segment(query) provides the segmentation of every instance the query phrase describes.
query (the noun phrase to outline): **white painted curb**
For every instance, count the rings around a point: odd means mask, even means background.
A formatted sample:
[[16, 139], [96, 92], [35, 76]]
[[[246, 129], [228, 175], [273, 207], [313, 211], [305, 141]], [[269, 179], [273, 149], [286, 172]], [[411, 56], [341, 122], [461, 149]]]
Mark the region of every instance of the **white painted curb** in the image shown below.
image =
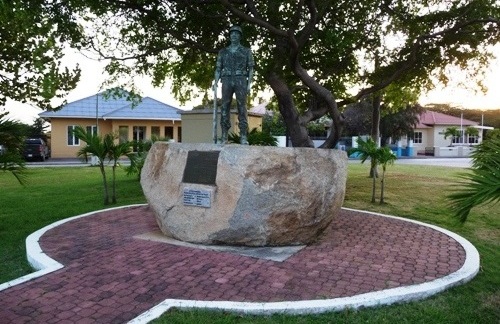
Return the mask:
[[91, 212], [60, 220], [44, 227], [29, 235], [26, 239], [26, 247], [27, 259], [31, 266], [37, 271], [2, 284], [0, 284], [0, 291], [4, 290], [8, 288], [28, 281], [58, 270], [64, 267], [63, 265], [47, 256], [42, 250], [39, 244], [39, 241], [42, 235], [49, 230], [67, 222], [80, 218], [90, 216], [97, 213], [130, 207], [141, 206], [148, 205], [146, 204], [136, 204], [134, 205], [130, 205], [110, 208]]
[[421, 222], [388, 215], [347, 208], [343, 209], [357, 212], [402, 220], [431, 228], [451, 237], [463, 247], [466, 253], [466, 258], [462, 267], [457, 271], [447, 276], [425, 283], [389, 289], [341, 298], [284, 302], [259, 303], [220, 301], [202, 301], [167, 299], [129, 322], [131, 324], [147, 323], [159, 317], [171, 307], [175, 307], [187, 309], [192, 308], [201, 308], [213, 310], [230, 311], [241, 313], [269, 315], [275, 313], [298, 314], [306, 314], [339, 311], [346, 309], [355, 309], [363, 307], [370, 307], [400, 303], [426, 298], [457, 285], [470, 281], [479, 272], [480, 260], [478, 251], [469, 241], [454, 233], [439, 227]]
[[[251, 302], [205, 301], [167, 299], [130, 321], [129, 323], [146, 323], [161, 316], [165, 312], [172, 307], [185, 308], [200, 308], [251, 314], [271, 314], [276, 313], [299, 314], [320, 313], [325, 312], [393, 304], [426, 298], [452, 287], [469, 281], [478, 273], [480, 265], [480, 258], [477, 249], [466, 239], [454, 233], [440, 227], [413, 220], [382, 214], [346, 208], [343, 209], [357, 212], [402, 220], [431, 228], [451, 237], [463, 247], [466, 253], [466, 258], [462, 267], [457, 271], [444, 277], [429, 282], [408, 286], [389, 289], [341, 298], [284, 302], [259, 303]], [[145, 203], [111, 208], [92, 212], [61, 220], [45, 227], [31, 234], [26, 240], [27, 257], [30, 264], [38, 271], [0, 285], [0, 291], [63, 268], [63, 266], [43, 253], [38, 242], [41, 236], [47, 231], [66, 222], [98, 213], [111, 210], [146, 205]]]

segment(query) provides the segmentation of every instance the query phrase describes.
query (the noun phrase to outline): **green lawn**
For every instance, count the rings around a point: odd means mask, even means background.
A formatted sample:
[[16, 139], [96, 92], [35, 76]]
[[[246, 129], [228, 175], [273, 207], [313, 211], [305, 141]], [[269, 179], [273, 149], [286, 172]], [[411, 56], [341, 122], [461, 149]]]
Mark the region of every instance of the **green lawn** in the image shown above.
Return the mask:
[[[245, 316], [215, 312], [170, 310], [158, 322], [162, 323], [358, 323], [362, 322], [395, 323], [500, 323], [500, 214], [498, 205], [481, 206], [474, 209], [465, 225], [458, 224], [451, 216], [445, 196], [453, 188], [457, 174], [465, 170], [452, 168], [396, 165], [389, 167], [386, 179], [385, 205], [370, 204], [371, 179], [367, 177], [369, 165], [350, 164], [345, 206], [400, 216], [438, 225], [462, 235], [475, 245], [481, 256], [481, 270], [477, 277], [469, 283], [449, 290], [426, 300], [400, 305], [318, 315], [298, 316], [275, 315], [270, 317], [258, 316]], [[10, 280], [31, 272], [25, 258], [25, 237], [40, 228], [61, 219], [103, 208], [101, 179], [98, 168], [83, 168], [52, 168], [30, 169], [29, 184], [22, 188], [9, 173], [0, 173], [0, 186], [2, 190], [0, 198], [0, 283]], [[127, 177], [122, 170], [118, 173], [117, 196], [119, 205], [145, 202], [140, 186], [135, 177]]]

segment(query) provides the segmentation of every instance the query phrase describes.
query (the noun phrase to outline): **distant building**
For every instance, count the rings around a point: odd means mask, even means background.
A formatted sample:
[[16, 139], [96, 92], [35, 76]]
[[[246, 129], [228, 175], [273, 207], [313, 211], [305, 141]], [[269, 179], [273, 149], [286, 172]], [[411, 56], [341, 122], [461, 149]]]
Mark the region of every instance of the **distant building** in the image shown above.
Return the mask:
[[105, 98], [103, 92], [98, 94], [75, 101], [67, 104], [57, 111], [40, 113], [39, 116], [51, 122], [51, 155], [55, 158], [75, 158], [78, 151], [84, 143], [80, 143], [79, 139], [72, 134], [72, 130], [77, 126], [82, 126], [93, 132], [104, 134], [114, 132], [119, 136], [118, 142], [134, 140], [141, 141], [149, 139], [154, 135], [171, 139], [180, 142], [182, 138], [182, 134], [180, 109], [145, 96], [136, 106], [124, 98]]
[[[420, 115], [419, 121], [414, 130], [412, 138], [406, 139], [413, 141], [408, 145], [413, 145], [413, 155], [422, 154], [440, 156], [467, 156], [470, 152], [469, 148], [482, 142], [484, 129], [493, 129], [490, 127], [480, 126], [477, 122], [432, 111], [427, 110]], [[445, 130], [450, 127], [456, 127], [461, 134], [453, 138], [444, 138]], [[468, 127], [478, 128], [478, 135], [465, 134]]]

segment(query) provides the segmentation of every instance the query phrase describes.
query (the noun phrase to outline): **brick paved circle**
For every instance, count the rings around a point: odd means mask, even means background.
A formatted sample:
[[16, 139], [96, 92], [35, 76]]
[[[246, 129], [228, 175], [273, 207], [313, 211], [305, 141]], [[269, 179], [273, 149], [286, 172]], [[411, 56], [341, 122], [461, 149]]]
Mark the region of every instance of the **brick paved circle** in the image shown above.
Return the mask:
[[450, 275], [461, 268], [466, 258], [466, 254], [461, 244], [446, 234], [431, 228], [402, 220], [344, 209], [315, 244], [306, 247], [283, 262], [276, 262], [223, 252], [219, 252], [138, 239], [133, 236], [158, 230], [154, 217], [147, 206], [134, 206], [97, 212], [91, 216], [79, 218], [61, 224], [45, 232], [38, 243], [49, 257], [64, 265], [62, 269], [0, 291], [0, 318], [8, 322], [23, 323], [61, 323], [67, 320], [93, 322], [121, 323], [132, 319], [166, 299], [175, 299], [205, 301], [256, 302], [273, 302], [334, 299], [429, 282]]

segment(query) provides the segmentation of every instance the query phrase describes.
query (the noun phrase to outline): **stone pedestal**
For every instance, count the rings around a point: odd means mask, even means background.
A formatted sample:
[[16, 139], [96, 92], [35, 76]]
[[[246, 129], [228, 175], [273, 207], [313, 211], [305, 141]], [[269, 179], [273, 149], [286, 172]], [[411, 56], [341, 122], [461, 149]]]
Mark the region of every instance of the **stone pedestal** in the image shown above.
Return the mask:
[[141, 185], [163, 233], [174, 238], [192, 243], [260, 246], [302, 245], [313, 242], [339, 212], [344, 199], [347, 174], [347, 157], [344, 151], [325, 149], [264, 147], [235, 145], [191, 144], [156, 142], [150, 150], [141, 174]]

